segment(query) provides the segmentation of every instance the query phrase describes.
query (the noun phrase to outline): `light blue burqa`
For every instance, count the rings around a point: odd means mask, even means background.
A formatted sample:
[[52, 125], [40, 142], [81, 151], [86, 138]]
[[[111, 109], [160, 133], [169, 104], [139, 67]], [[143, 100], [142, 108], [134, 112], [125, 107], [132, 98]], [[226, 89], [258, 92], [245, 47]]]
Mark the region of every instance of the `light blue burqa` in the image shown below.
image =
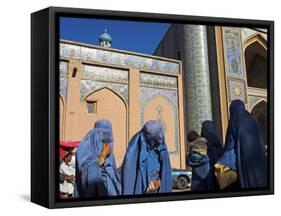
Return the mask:
[[102, 149], [104, 143], [110, 144], [111, 149], [113, 153], [113, 146], [112, 124], [107, 120], [103, 119], [96, 122], [94, 128], [88, 132], [88, 134], [84, 137], [79, 146], [76, 153], [76, 177], [77, 195], [79, 198], [98, 197], [111, 196], [120, 195], [121, 191], [120, 178], [116, 167], [114, 155], [111, 153], [106, 160], [104, 164], [100, 166], [97, 159]]
[[128, 145], [123, 163], [121, 172], [122, 182], [122, 194], [127, 195], [144, 194], [148, 186], [149, 181], [159, 179], [161, 183], [158, 191], [159, 193], [170, 192], [172, 191], [172, 179], [171, 168], [168, 151], [166, 145], [163, 130], [159, 121], [153, 120], [147, 122], [141, 130], [133, 136]]

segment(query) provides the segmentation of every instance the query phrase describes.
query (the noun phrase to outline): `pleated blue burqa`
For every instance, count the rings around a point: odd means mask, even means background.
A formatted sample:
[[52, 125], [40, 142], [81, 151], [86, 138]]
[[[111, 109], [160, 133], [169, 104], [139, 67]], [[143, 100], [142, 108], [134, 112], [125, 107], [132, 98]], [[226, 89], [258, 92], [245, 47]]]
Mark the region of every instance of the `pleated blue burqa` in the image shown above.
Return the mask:
[[[113, 153], [113, 145], [112, 124], [107, 120], [103, 119], [97, 121], [93, 129], [89, 131], [87, 135], [84, 137], [79, 146], [76, 153], [76, 177], [77, 197], [81, 198], [94, 197], [99, 197], [121, 195], [121, 190], [120, 177], [117, 170], [115, 160]], [[98, 156], [101, 152], [104, 143], [110, 144], [111, 149], [112, 153], [108, 156], [106, 160], [102, 166], [100, 166], [98, 160]]]
[[163, 130], [159, 121], [155, 120], [152, 120], [147, 122], [141, 130], [133, 136], [128, 145], [124, 159], [122, 167], [121, 175], [122, 181], [122, 194], [127, 195], [144, 194], [148, 186], [150, 181], [160, 179], [160, 187], [158, 191], [159, 193], [168, 192], [172, 192], [172, 178], [171, 167], [169, 158], [169, 154], [166, 145]]

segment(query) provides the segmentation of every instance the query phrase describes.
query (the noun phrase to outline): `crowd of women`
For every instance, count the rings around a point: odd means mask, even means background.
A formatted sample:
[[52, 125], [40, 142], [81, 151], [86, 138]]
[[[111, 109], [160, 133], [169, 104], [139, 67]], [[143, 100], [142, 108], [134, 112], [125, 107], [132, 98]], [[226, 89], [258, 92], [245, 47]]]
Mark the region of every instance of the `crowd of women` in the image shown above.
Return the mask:
[[[152, 193], [165, 193], [172, 192], [172, 172], [168, 152], [162, 127], [158, 120], [153, 120], [146, 122], [141, 130], [132, 137], [128, 145], [122, 165], [119, 171], [116, 166], [113, 152], [114, 144], [112, 125], [108, 120], [103, 119], [97, 121], [94, 126], [82, 140], [75, 154], [75, 175], [64, 182], [72, 182], [75, 188], [72, 188], [73, 194], [69, 195], [77, 198], [98, 197], [122, 195], [130, 195]], [[236, 100], [231, 103], [230, 110], [230, 116], [225, 144], [223, 146], [219, 139], [212, 121], [206, 121], [202, 123], [202, 130], [200, 135], [193, 131], [187, 133], [189, 145], [189, 153], [187, 158], [187, 162], [192, 168], [192, 174], [191, 191], [203, 191], [207, 192], [225, 190], [237, 190], [247, 188], [267, 187], [267, 165], [266, 152], [260, 127], [256, 119], [246, 111], [243, 101]]]

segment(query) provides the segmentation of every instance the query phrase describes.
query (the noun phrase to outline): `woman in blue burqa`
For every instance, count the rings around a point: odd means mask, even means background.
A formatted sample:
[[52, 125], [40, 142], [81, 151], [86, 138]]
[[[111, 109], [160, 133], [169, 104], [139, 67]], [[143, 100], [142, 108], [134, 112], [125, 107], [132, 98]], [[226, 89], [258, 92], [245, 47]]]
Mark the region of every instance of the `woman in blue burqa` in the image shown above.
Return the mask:
[[82, 198], [89, 197], [93, 197], [112, 196], [121, 194], [121, 189], [120, 178], [116, 167], [115, 160], [113, 153], [113, 143], [112, 124], [107, 120], [103, 119], [97, 121], [94, 126], [83, 139], [80, 144], [77, 150], [76, 155], [76, 177], [77, 197]]
[[218, 189], [217, 181], [215, 175], [215, 169], [214, 165], [223, 154], [224, 152], [223, 146], [220, 141], [215, 127], [212, 121], [208, 120], [207, 120], [202, 123], [201, 133], [201, 137], [203, 137], [207, 139], [207, 154], [209, 158], [210, 170], [210, 178], [213, 179], [209, 182], [212, 182], [210, 187], [213, 191]]
[[[235, 189], [238, 188], [244, 189], [245, 188], [250, 188], [267, 187], [267, 166], [266, 151], [262, 133], [260, 126], [257, 120], [246, 110], [243, 102], [239, 100], [233, 100], [230, 106], [230, 118], [227, 131], [224, 155], [220, 158], [215, 166], [221, 170], [224, 175], [230, 170], [237, 172], [237, 181], [233, 184]], [[231, 179], [226, 181], [233, 182]], [[223, 182], [226, 186], [227, 183]]]
[[172, 179], [171, 168], [168, 151], [166, 145], [163, 130], [159, 121], [155, 120], [152, 120], [145, 123], [144, 127], [137, 133], [133, 137], [130, 141], [128, 145], [122, 167], [122, 171], [121, 175], [122, 179], [122, 192], [124, 195], [128, 195], [148, 193], [172, 192]]

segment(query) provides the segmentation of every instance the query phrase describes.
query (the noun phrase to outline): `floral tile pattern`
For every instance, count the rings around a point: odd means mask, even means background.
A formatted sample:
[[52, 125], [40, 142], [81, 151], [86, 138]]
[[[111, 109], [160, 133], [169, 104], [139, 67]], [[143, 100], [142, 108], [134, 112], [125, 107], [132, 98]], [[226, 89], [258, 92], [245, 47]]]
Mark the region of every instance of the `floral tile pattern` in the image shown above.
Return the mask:
[[141, 86], [156, 87], [166, 88], [177, 89], [177, 78], [175, 77], [160, 75], [156, 74], [144, 73], [140, 73], [140, 84]]
[[226, 72], [233, 75], [242, 77], [244, 74], [242, 51], [241, 35], [240, 28], [230, 27], [223, 27], [223, 34], [224, 52], [226, 64]]
[[246, 84], [245, 81], [246, 80], [233, 78], [228, 78], [227, 80], [228, 96], [229, 103], [233, 100], [237, 99], [242, 100], [246, 105], [247, 103]]
[[99, 81], [106, 81], [122, 83], [128, 83], [128, 70], [116, 69], [111, 68], [98, 66], [86, 65], [83, 64], [82, 67], [82, 79], [89, 79]]
[[60, 78], [63, 78], [61, 77], [67, 78], [68, 76], [68, 62], [64, 61], [60, 61], [59, 68]]
[[66, 99], [67, 93], [67, 89], [68, 79], [67, 81], [68, 75], [68, 62], [64, 61], [60, 61], [59, 66], [60, 82], [59, 86], [60, 90], [60, 95], [64, 97], [64, 99]]
[[228, 103], [231, 103], [232, 100], [239, 99], [243, 101], [247, 105], [248, 101], [247, 96], [247, 89], [245, 72], [244, 65], [244, 59], [242, 46], [241, 33], [241, 28], [231, 27], [223, 27], [223, 42], [224, 48], [225, 66], [227, 81], [227, 91]]

